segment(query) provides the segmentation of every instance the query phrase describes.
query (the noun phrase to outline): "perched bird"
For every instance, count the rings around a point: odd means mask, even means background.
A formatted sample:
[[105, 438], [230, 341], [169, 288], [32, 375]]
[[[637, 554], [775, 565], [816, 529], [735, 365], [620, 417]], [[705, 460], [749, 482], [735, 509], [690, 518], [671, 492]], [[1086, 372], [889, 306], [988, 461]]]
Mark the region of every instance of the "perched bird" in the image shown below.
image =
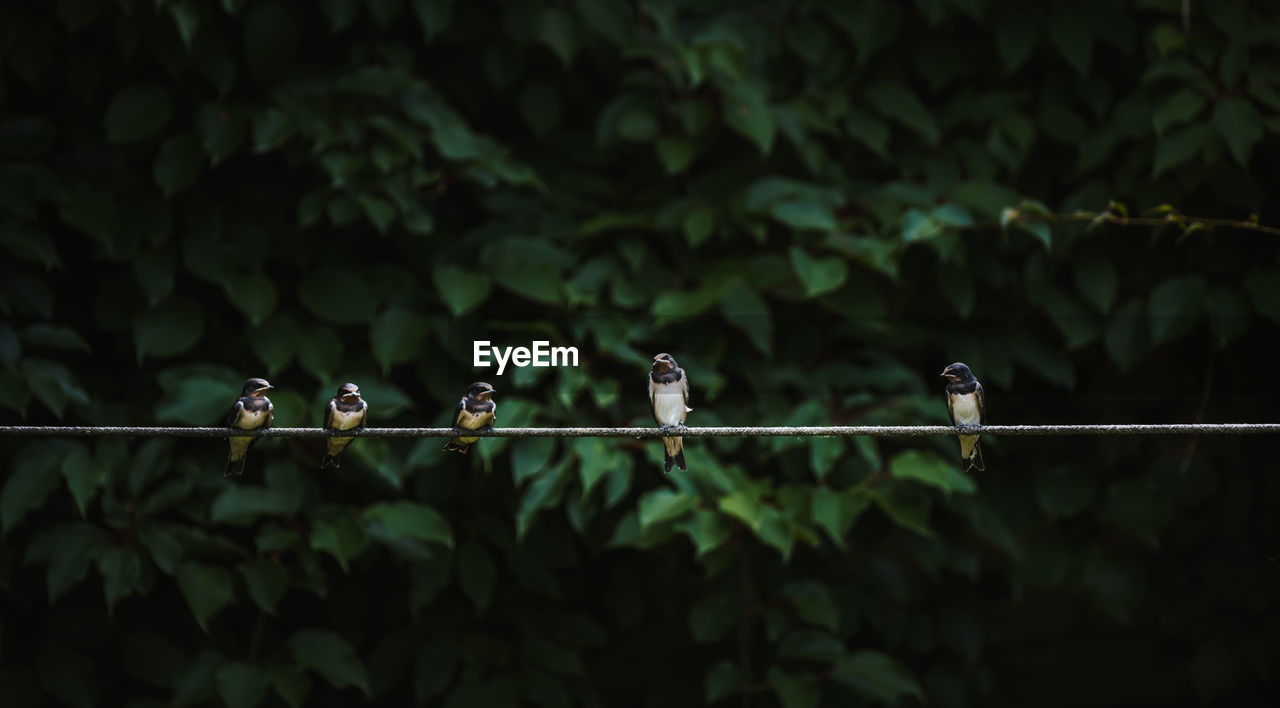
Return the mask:
[[[970, 370], [965, 364], [957, 362], [946, 367], [939, 376], [948, 380], [945, 390], [948, 412], [953, 424], [962, 428], [984, 424], [985, 418], [985, 399], [983, 389]], [[963, 471], [968, 472], [972, 470], [983, 471], [984, 467], [978, 435], [968, 435], [958, 434], [961, 447]]]
[[[495, 390], [489, 383], [475, 382], [470, 385], [465, 395], [460, 400], [454, 412], [452, 426], [458, 429], [474, 430], [493, 427], [496, 420], [496, 404], [492, 399]], [[454, 437], [443, 447], [443, 451], [455, 451], [466, 455], [470, 448], [479, 438], [475, 437]]]
[[[666, 433], [673, 428], [682, 429], [688, 413], [692, 409], [687, 406], [689, 395], [688, 377], [670, 354], [660, 353], [653, 358], [652, 369], [648, 376], [648, 389], [651, 408], [655, 420]], [[678, 466], [682, 472], [687, 470], [683, 452], [682, 437], [663, 437], [665, 457], [664, 464], [664, 473], [669, 473], [673, 466]]]
[[[273, 405], [264, 393], [273, 388], [265, 379], [255, 377], [247, 380], [244, 385], [240, 397], [232, 408], [228, 421], [228, 427], [249, 430], [271, 427], [273, 422]], [[257, 441], [257, 437], [229, 437], [230, 452], [223, 476], [243, 474], [245, 456], [250, 447]]]
[[[338, 390], [327, 406], [324, 422], [325, 429], [343, 431], [363, 428], [367, 419], [368, 405], [362, 398], [357, 385], [353, 383], [344, 383]], [[343, 451], [352, 441], [353, 437], [327, 437], [326, 442], [326, 452], [321, 461], [321, 468], [339, 469], [340, 465], [340, 457]]]

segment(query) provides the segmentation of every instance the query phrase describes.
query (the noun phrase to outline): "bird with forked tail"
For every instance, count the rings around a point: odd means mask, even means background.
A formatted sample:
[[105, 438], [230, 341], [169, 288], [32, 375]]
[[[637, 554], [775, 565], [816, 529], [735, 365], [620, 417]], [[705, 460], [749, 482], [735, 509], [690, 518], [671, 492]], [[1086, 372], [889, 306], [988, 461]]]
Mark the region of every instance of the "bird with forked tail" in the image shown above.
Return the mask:
[[[945, 389], [948, 413], [953, 424], [961, 429], [985, 424], [985, 397], [982, 387], [965, 363], [956, 362], [946, 367], [940, 376], [948, 381]], [[966, 435], [960, 432], [957, 436], [960, 442], [962, 457], [962, 471], [985, 470], [978, 435]]]
[[[660, 353], [653, 358], [652, 368], [648, 376], [648, 388], [651, 411], [655, 420], [665, 431], [683, 428], [688, 412], [693, 410], [687, 406], [689, 395], [688, 377], [670, 354]], [[664, 473], [669, 473], [674, 465], [682, 471], [687, 471], [683, 450], [682, 436], [662, 437], [664, 448]]]
[[[353, 383], [344, 383], [338, 390], [327, 406], [324, 422], [324, 429], [343, 431], [363, 429], [367, 418], [368, 408], [367, 402], [362, 397], [357, 385]], [[326, 451], [321, 461], [321, 469], [340, 469], [340, 455], [354, 439], [353, 437], [327, 437], [326, 442]]]
[[[244, 430], [252, 430], [271, 427], [273, 423], [273, 405], [264, 393], [273, 388], [265, 379], [255, 377], [247, 380], [244, 385], [240, 397], [233, 406], [228, 421], [228, 427]], [[229, 438], [230, 451], [223, 476], [239, 475], [243, 474], [245, 456], [258, 438], [233, 436]]]
[[[489, 384], [484, 382], [475, 382], [470, 385], [466, 393], [460, 400], [454, 412], [451, 426], [457, 429], [474, 430], [493, 427], [496, 421], [496, 403], [491, 399], [496, 390]], [[478, 437], [459, 437], [452, 438], [443, 448], [444, 451], [455, 451], [461, 454], [467, 454], [471, 446], [478, 441]]]

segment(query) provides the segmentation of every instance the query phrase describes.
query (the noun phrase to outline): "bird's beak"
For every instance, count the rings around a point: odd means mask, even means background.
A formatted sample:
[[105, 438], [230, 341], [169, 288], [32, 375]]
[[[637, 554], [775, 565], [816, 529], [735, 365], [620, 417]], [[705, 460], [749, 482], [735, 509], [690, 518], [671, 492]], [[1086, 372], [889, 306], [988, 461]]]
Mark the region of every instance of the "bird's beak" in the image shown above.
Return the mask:
[[951, 375], [952, 371], [950, 368], [946, 368], [939, 376], [941, 378], [945, 378]]
[[259, 388], [258, 391], [264, 391], [273, 389], [274, 387], [268, 384], [268, 385]]

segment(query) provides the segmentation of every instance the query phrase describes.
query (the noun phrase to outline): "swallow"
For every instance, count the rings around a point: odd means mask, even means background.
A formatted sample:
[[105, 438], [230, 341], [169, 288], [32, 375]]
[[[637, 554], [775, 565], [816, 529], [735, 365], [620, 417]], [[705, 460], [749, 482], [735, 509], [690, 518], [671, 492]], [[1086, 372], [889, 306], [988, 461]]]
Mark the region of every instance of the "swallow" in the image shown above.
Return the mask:
[[[366, 421], [368, 410], [367, 402], [363, 400], [356, 383], [344, 383], [338, 390], [327, 406], [324, 421], [324, 429], [341, 431], [362, 429]], [[326, 451], [321, 461], [321, 469], [340, 469], [340, 457], [343, 451], [352, 441], [353, 437], [327, 437], [326, 442]]]
[[[489, 383], [475, 382], [470, 385], [466, 393], [460, 400], [454, 411], [452, 426], [456, 429], [474, 430], [493, 427], [496, 420], [496, 404], [492, 399], [495, 390]], [[479, 438], [475, 437], [454, 437], [443, 447], [443, 451], [455, 451], [466, 455], [470, 448]]]
[[[946, 367], [940, 376], [948, 381], [945, 388], [948, 413], [953, 424], [959, 428], [980, 425], [985, 423], [985, 397], [982, 387], [965, 364], [957, 362]], [[966, 472], [974, 470], [981, 471], [985, 470], [978, 435], [966, 435], [958, 434], [962, 456], [962, 470]]]
[[[648, 391], [652, 414], [665, 433], [674, 429], [683, 429], [687, 414], [692, 409], [687, 406], [689, 395], [688, 377], [670, 354], [660, 353], [654, 357], [651, 371], [648, 376]], [[664, 448], [664, 473], [669, 473], [674, 465], [682, 471], [687, 470], [683, 452], [682, 437], [662, 437]]]
[[[273, 388], [265, 379], [255, 377], [247, 380], [244, 385], [240, 397], [232, 408], [228, 421], [228, 427], [249, 430], [270, 428], [273, 423], [273, 405], [264, 393]], [[245, 454], [259, 438], [255, 437], [229, 437], [230, 451], [225, 470], [224, 476], [243, 474]]]

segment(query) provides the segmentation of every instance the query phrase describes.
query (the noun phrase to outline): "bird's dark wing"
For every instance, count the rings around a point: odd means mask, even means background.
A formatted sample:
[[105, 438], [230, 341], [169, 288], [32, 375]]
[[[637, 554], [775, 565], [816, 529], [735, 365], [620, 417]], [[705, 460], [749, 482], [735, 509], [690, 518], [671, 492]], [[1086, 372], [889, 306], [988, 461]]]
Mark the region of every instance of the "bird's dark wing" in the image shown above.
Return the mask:
[[233, 427], [235, 423], [238, 419], [240, 414], [244, 408], [244, 404], [242, 400], [238, 400], [233, 406], [228, 417], [227, 422], [227, 427]]
[[274, 418], [274, 405], [269, 401], [267, 402], [268, 408], [266, 422], [260, 427], [264, 428], [270, 428], [273, 426]]
[[683, 402], [687, 409], [689, 400], [689, 384], [687, 375], [683, 369], [678, 369], [680, 374], [681, 386], [683, 397]]
[[359, 424], [355, 426], [358, 430], [364, 427], [367, 421], [368, 411], [369, 410], [367, 402], [362, 401], [362, 407]]
[[336, 408], [337, 400], [336, 398], [331, 400], [326, 408], [323, 425], [324, 428], [328, 428], [332, 427], [332, 420], [333, 414]]
[[944, 393], [944, 397], [946, 401], [949, 418], [954, 426], [955, 425], [955, 421], [953, 409], [952, 396], [950, 392]]
[[976, 386], [976, 392], [978, 400], [980, 419], [980, 424], [985, 425], [985, 398], [983, 388], [979, 382]]
[[461, 413], [465, 407], [465, 398], [460, 400], [454, 411], [451, 421], [451, 427], [455, 428], [459, 427], [459, 419]]
[[494, 427], [496, 420], [496, 407], [497, 409], [496, 402], [492, 404], [492, 406], [490, 419], [488, 423], [485, 427]]

